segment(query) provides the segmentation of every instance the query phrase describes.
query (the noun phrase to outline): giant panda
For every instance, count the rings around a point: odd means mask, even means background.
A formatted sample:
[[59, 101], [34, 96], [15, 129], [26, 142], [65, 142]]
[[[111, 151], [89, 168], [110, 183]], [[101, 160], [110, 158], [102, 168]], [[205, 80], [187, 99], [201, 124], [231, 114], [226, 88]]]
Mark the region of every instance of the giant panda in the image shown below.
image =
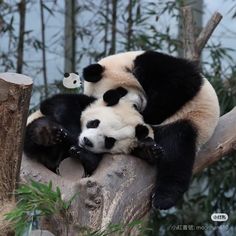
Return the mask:
[[142, 114], [145, 122], [153, 126], [154, 138], [156, 144], [162, 147], [164, 153], [160, 159], [157, 166], [157, 181], [152, 202], [154, 208], [159, 209], [167, 209], [175, 205], [178, 200], [188, 188], [191, 179], [194, 160], [196, 154], [200, 149], [211, 137], [218, 122], [219, 116], [219, 104], [215, 91], [211, 85], [201, 74], [197, 66], [191, 61], [152, 51], [137, 51], [122, 53], [106, 57], [102, 59], [97, 63], [88, 66], [83, 70], [84, 84], [84, 94], [98, 98], [103, 97], [104, 100], [116, 103], [119, 99], [133, 104], [134, 108]]
[[132, 109], [131, 104], [122, 101], [112, 105], [100, 99], [96, 100], [95, 98], [81, 94], [58, 94], [43, 101], [40, 105], [40, 109], [28, 117], [24, 145], [24, 151], [27, 157], [35, 159], [43, 164], [55, 173], [61, 161], [69, 156], [79, 158], [85, 170], [86, 175], [91, 175], [98, 165], [104, 153], [128, 154], [134, 152], [137, 157], [144, 158], [151, 163], [155, 162], [161, 151], [154, 141], [151, 127], [144, 124], [142, 116], [136, 110]]

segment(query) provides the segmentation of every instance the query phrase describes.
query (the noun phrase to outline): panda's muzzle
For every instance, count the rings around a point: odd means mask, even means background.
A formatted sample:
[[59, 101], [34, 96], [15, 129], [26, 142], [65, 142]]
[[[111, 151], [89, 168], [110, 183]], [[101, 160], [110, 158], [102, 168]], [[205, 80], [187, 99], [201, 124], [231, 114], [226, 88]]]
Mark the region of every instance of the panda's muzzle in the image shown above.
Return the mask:
[[83, 140], [83, 144], [88, 147], [93, 147], [93, 143], [86, 137], [84, 137]]

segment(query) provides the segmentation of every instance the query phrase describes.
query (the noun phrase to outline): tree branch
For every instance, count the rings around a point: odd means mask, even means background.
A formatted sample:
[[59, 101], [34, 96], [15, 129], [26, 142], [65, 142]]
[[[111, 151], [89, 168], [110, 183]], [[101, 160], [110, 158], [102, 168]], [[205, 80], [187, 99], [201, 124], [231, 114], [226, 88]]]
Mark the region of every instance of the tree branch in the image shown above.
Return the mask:
[[208, 40], [217, 26], [221, 20], [222, 19], [222, 15], [218, 12], [215, 12], [212, 16], [208, 22], [206, 26], [201, 32], [198, 37], [196, 41], [196, 46], [197, 54], [200, 55], [202, 51]]
[[200, 153], [199, 153], [195, 162], [194, 169], [194, 173], [196, 173], [202, 171], [203, 169], [217, 161], [224, 156], [236, 150], [236, 107], [233, 109], [228, 113], [221, 117], [214, 133], [211, 139], [205, 144]]
[[[91, 177], [80, 179], [83, 174], [77, 172], [78, 180], [73, 181], [68, 180], [66, 176], [63, 178], [51, 172], [40, 164], [28, 159], [27, 157], [23, 157], [22, 163], [21, 178], [25, 181], [29, 179], [33, 179], [37, 181], [46, 182], [52, 180], [54, 186], [59, 186], [62, 190], [63, 196], [67, 199], [71, 198], [76, 192], [79, 192], [79, 196], [73, 203], [71, 210], [74, 227], [78, 226], [83, 227], [90, 227], [94, 229], [104, 228], [110, 223], [119, 223], [124, 222], [126, 225], [136, 219], [140, 219], [148, 213], [150, 209], [150, 196], [154, 185], [156, 174], [155, 167], [150, 166], [143, 161], [133, 156], [119, 155], [106, 155], [96, 171]], [[212, 137], [199, 153], [196, 158], [194, 166], [194, 173], [199, 172], [230, 152], [236, 150], [236, 107], [232, 111], [221, 117], [218, 125]], [[57, 228], [53, 227], [48, 230], [62, 236], [65, 229], [63, 224], [58, 223]], [[70, 230], [74, 233], [75, 228]]]

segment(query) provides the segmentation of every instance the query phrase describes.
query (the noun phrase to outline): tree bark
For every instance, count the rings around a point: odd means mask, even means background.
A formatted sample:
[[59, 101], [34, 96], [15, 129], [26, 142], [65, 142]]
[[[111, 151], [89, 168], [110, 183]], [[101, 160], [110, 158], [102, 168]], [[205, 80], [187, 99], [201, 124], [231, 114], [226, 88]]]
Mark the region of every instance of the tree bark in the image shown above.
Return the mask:
[[18, 52], [17, 59], [17, 67], [16, 72], [18, 73], [22, 73], [22, 71], [24, 60], [24, 42], [25, 28], [25, 24], [26, 6], [26, 2], [25, 0], [21, 0], [19, 4], [18, 5], [19, 12], [20, 18], [19, 35], [18, 47], [17, 52]]
[[64, 63], [64, 72], [75, 72], [76, 70], [76, 0], [65, 0], [65, 40]]
[[[178, 2], [180, 9], [184, 7], [185, 6], [190, 6], [193, 10], [194, 29], [194, 33], [195, 39], [200, 32], [201, 32], [203, 24], [203, 0], [198, 0], [194, 1], [190, 0], [183, 0]], [[183, 37], [183, 29], [184, 31], [183, 22], [183, 17], [179, 17], [178, 33], [178, 37], [179, 41], [182, 41]], [[182, 43], [181, 45], [178, 49], [178, 56], [180, 57], [184, 57], [184, 48]]]
[[128, 20], [127, 33], [127, 38], [126, 49], [128, 52], [131, 48], [132, 40], [133, 22], [132, 10], [133, 6], [133, 0], [129, 0], [128, 7], [127, 5], [128, 13], [128, 17], [127, 22]]
[[105, 9], [104, 24], [104, 53], [105, 57], [107, 55], [108, 41], [109, 25], [109, 19], [110, 21], [109, 14], [109, 1], [111, 0], [105, 0]]
[[29, 103], [31, 94], [32, 85], [32, 81], [29, 77], [22, 75], [14, 73], [2, 73], [0, 76], [0, 142], [0, 158], [1, 162], [0, 169], [0, 227], [2, 231], [3, 214], [6, 213], [6, 209], [10, 209], [14, 201], [14, 197], [13, 192], [14, 192], [19, 181], [19, 176], [21, 161], [23, 145], [24, 135], [24, 130], [26, 123], [28, 112]]
[[111, 28], [112, 33], [111, 42], [111, 47], [109, 52], [110, 56], [111, 54], [115, 54], [116, 50], [116, 41], [117, 25], [117, 4], [118, 0], [112, 0], [112, 20], [111, 25], [112, 23]]
[[195, 38], [197, 37], [195, 33], [194, 27], [193, 14], [192, 10], [190, 6], [187, 6], [182, 8], [183, 16], [183, 37], [184, 57], [191, 60], [195, 61], [199, 63], [201, 53], [208, 40], [212, 34], [214, 30], [222, 19], [222, 15], [218, 12], [215, 12], [208, 22], [206, 26], [202, 30], [199, 35], [197, 39]]
[[43, 0], [40, 0], [40, 10], [41, 26], [41, 30], [42, 46], [42, 57], [43, 69], [42, 67], [43, 72], [44, 86], [45, 94], [45, 98], [49, 97], [48, 96], [48, 85], [47, 74], [46, 57], [46, 50], [45, 33], [45, 28], [44, 11], [44, 5]]

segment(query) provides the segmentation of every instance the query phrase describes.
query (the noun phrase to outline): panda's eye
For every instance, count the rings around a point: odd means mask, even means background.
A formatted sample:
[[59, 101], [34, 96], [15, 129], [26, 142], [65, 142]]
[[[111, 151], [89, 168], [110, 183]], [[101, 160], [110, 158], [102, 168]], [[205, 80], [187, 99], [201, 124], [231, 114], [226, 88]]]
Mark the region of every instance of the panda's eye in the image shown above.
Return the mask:
[[116, 141], [116, 139], [112, 137], [106, 137], [105, 135], [105, 148], [107, 149], [111, 149], [114, 145]]
[[97, 119], [89, 121], [88, 121], [86, 125], [87, 128], [97, 128], [99, 125], [100, 121]]
[[74, 79], [73, 84], [76, 84], [78, 82], [75, 80]]

